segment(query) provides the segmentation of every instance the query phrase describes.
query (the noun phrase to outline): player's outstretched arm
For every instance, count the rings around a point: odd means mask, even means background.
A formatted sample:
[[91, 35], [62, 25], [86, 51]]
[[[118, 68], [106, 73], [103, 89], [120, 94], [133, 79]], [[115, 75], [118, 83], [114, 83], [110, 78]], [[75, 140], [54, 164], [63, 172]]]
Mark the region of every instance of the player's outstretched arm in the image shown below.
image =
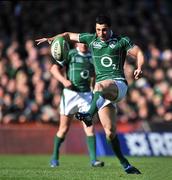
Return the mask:
[[38, 45], [44, 42], [48, 42], [50, 45], [51, 43], [56, 37], [57, 36], [52, 36], [54, 37], [44, 38], [36, 39], [35, 41], [37, 42], [37, 46]]
[[47, 38], [42, 38], [34, 40], [37, 42], [37, 46], [38, 45], [44, 42], [48, 42], [50, 45], [51, 43], [55, 38], [60, 36], [63, 37], [68, 41], [72, 41], [79, 42], [79, 34], [78, 33], [66, 32], [65, 33], [59, 34], [55, 36]]
[[37, 42], [37, 46], [38, 45], [44, 42], [48, 42], [50, 45], [51, 41], [49, 39], [51, 38], [41, 38], [39, 39], [34, 40]]

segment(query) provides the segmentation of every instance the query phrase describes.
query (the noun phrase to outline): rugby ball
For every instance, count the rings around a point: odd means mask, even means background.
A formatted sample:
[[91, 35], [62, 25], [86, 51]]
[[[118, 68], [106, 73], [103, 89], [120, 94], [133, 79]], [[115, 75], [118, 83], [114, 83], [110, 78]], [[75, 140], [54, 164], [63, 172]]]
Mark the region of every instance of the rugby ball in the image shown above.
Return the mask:
[[51, 44], [51, 54], [56, 61], [63, 61], [67, 59], [68, 53], [70, 48], [69, 47], [69, 43], [63, 38], [65, 37], [56, 37]]

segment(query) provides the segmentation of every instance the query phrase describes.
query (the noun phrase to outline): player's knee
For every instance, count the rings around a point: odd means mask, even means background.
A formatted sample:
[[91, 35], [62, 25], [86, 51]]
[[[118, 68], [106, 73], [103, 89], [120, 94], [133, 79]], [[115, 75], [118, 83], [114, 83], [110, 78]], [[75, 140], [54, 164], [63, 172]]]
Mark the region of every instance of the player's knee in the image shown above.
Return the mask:
[[94, 91], [102, 91], [103, 89], [103, 85], [101, 83], [97, 83], [94, 88]]
[[84, 129], [86, 136], [93, 136], [94, 134], [93, 126], [87, 127], [86, 128], [84, 124]]
[[92, 132], [85, 132], [86, 136], [94, 136], [94, 133]]
[[60, 127], [57, 133], [57, 135], [61, 136], [59, 137], [64, 137], [67, 133], [69, 129], [69, 127], [65, 126], [64, 127]]

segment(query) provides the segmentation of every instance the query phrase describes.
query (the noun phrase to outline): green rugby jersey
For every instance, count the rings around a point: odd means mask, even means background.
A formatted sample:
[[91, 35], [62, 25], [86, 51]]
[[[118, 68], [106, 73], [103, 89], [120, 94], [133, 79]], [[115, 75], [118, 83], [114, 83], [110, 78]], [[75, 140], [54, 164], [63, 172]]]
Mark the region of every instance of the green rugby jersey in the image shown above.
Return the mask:
[[108, 79], [118, 79], [126, 81], [125, 79], [124, 70], [123, 68], [126, 56], [128, 50], [134, 46], [130, 39], [127, 37], [118, 37], [112, 34], [110, 39], [105, 42], [101, 41], [96, 35], [96, 34], [85, 33], [81, 33], [79, 36], [79, 41], [88, 45], [91, 51], [92, 56], [96, 74], [96, 82], [97, 82]]
[[94, 72], [94, 66], [93, 66], [91, 53], [84, 54], [75, 49], [73, 49], [69, 51], [68, 59], [64, 61], [62, 62], [64, 63], [58, 63], [62, 66], [66, 66], [67, 68], [67, 78], [71, 81], [73, 85], [72, 90], [74, 90], [78, 92], [88, 92], [91, 90], [90, 87], [90, 82]]

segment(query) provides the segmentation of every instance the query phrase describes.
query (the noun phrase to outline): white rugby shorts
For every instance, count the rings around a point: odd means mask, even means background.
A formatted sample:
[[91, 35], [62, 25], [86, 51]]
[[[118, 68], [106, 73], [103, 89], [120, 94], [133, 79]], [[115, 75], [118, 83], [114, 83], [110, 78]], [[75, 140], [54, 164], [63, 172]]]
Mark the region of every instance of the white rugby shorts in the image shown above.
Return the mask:
[[111, 101], [107, 99], [103, 101], [103, 97], [99, 104], [97, 102], [98, 109], [101, 109], [107, 105], [111, 103], [114, 107], [115, 108], [117, 108], [116, 103], [117, 103], [123, 99], [126, 95], [128, 89], [128, 85], [123, 81], [119, 80], [113, 80], [116, 85], [118, 89], [118, 95], [116, 99], [117, 100]]

